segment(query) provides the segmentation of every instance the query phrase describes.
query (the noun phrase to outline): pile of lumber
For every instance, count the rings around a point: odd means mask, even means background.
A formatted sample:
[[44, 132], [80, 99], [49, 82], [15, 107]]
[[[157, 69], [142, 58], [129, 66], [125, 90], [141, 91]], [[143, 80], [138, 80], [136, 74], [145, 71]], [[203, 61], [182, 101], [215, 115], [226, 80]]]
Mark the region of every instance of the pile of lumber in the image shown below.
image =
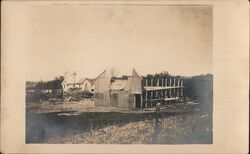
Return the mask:
[[63, 95], [63, 99], [64, 97], [65, 101], [69, 102], [70, 101], [77, 101], [85, 99], [91, 99], [93, 96], [93, 94], [89, 92], [85, 91], [71, 91], [69, 92], [64, 92]]

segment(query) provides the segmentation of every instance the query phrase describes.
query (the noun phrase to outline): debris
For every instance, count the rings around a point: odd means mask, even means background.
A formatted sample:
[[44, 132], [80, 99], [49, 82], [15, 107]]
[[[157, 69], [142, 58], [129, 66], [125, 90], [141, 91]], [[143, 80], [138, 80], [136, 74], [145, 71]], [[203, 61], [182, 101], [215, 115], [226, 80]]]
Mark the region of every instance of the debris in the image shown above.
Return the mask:
[[197, 103], [189, 101], [190, 102], [186, 102], [188, 103], [186, 104], [195, 105], [200, 103]]
[[66, 100], [67, 102], [74, 101], [79, 101], [79, 99], [69, 96]]

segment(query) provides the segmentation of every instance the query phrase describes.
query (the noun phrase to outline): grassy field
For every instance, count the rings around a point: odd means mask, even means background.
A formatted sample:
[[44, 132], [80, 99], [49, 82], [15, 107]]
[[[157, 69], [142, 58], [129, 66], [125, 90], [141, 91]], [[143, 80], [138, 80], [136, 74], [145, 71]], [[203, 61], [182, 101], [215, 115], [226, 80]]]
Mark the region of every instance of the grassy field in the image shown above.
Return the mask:
[[203, 104], [198, 106], [188, 113], [172, 113], [166, 112], [157, 114], [155, 113], [122, 113], [113, 108], [95, 107], [92, 101], [88, 101], [65, 103], [55, 103], [53, 104], [46, 102], [38, 104], [27, 104], [26, 125], [26, 143], [51, 143], [90, 144], [211, 144], [213, 131], [212, 126], [212, 104]]

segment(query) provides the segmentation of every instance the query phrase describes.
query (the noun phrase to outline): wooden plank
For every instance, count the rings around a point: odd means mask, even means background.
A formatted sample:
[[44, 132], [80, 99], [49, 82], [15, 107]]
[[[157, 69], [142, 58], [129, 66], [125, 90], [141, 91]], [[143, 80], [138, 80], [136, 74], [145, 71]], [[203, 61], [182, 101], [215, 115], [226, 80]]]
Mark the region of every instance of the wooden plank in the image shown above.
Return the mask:
[[171, 89], [175, 89], [182, 88], [184, 87], [173, 86], [175, 87], [170, 86], [172, 87], [154, 87], [156, 86], [152, 87], [151, 86], [149, 87], [145, 87], [145, 90], [148, 91], [160, 90]]
[[146, 101], [149, 102], [161, 100], [169, 101], [170, 100], [176, 100], [180, 97], [174, 97], [170, 98], [160, 98], [147, 100], [144, 100], [145, 103]]

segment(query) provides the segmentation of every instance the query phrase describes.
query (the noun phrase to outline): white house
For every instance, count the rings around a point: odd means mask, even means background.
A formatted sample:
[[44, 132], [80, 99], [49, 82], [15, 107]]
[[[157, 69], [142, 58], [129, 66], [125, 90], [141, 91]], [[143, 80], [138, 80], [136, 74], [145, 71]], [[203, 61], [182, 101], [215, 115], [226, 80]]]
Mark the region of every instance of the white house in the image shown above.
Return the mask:
[[85, 80], [84, 78], [80, 78], [80, 77], [75, 74], [77, 73], [67, 73], [64, 75], [64, 79], [62, 83], [62, 87], [63, 91], [67, 91], [71, 89], [80, 89], [81, 83], [83, 83], [84, 79]]
[[88, 91], [93, 93], [94, 91], [94, 81], [93, 79], [85, 78], [81, 77], [83, 78], [81, 78], [76, 75], [76, 73], [71, 74], [67, 73], [64, 77], [64, 81], [62, 83], [62, 87], [63, 91], [69, 91], [70, 89], [73, 90], [77, 90]]
[[94, 91], [94, 79], [85, 78], [85, 80], [80, 84], [81, 90], [86, 91], [93, 93]]

